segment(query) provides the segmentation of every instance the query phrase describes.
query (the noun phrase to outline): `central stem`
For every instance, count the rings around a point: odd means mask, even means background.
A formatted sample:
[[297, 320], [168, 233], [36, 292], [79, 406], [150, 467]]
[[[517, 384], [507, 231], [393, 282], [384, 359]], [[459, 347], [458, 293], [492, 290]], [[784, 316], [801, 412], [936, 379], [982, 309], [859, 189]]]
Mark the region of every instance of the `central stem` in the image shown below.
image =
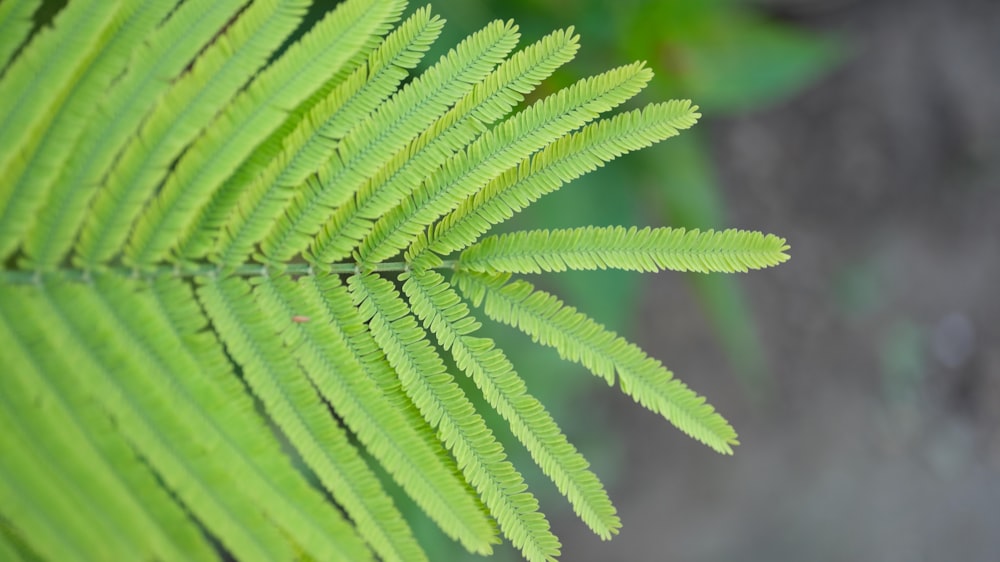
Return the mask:
[[[143, 269], [120, 266], [110, 267], [94, 270], [75, 268], [58, 269], [50, 271], [26, 270], [0, 270], [0, 281], [11, 283], [40, 283], [45, 277], [57, 277], [64, 280], [77, 281], [87, 281], [96, 271], [105, 272], [114, 272], [128, 277], [146, 279], [168, 276], [178, 278], [186, 278], [204, 276], [229, 276], [250, 277], [284, 273], [292, 275], [313, 275], [319, 273], [344, 274], [352, 274], [363, 271], [386, 272], [401, 272], [409, 270], [409, 264], [404, 261], [393, 261], [362, 267], [354, 263], [319, 264], [295, 263], [272, 266], [257, 264], [246, 264], [234, 267], [225, 267], [212, 264], [186, 264], [164, 265]], [[452, 269], [457, 265], [457, 260], [445, 260], [432, 269]]]

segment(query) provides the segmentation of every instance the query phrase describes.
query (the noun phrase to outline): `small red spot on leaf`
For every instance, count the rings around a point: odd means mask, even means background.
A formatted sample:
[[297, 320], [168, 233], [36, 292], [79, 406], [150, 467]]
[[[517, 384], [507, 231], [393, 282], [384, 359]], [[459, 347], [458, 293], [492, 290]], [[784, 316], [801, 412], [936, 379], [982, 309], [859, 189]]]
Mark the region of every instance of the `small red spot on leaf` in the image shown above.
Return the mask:
[[292, 317], [292, 321], [298, 323], [305, 323], [310, 321], [310, 317], [306, 316], [298, 315], [296, 315]]

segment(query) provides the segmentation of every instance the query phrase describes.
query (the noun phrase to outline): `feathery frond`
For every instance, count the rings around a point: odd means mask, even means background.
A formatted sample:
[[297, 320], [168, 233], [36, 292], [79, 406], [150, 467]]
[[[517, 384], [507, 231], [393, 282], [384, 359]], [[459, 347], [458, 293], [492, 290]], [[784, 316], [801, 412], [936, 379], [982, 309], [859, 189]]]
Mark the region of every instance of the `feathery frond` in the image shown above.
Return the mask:
[[[58, 170], [59, 156], [78, 134], [84, 116], [76, 114], [82, 109], [66, 111], [66, 104], [81, 101], [76, 89], [82, 86], [84, 103], [122, 68], [123, 61], [119, 58], [98, 66], [90, 65], [113, 33], [121, 2], [114, 0], [90, 5], [74, 2], [58, 14], [53, 28], [41, 30], [10, 65], [0, 82], [0, 177], [5, 178], [0, 184], [0, 260], [9, 257], [31, 224], [39, 207], [46, 201], [47, 192], [26, 182], [43, 183]], [[95, 73], [86, 71], [96, 67]], [[43, 160], [36, 164], [36, 156]]]
[[328, 212], [342, 204], [386, 161], [420, 133], [490, 72], [515, 45], [519, 36], [513, 24], [496, 21], [469, 37], [441, 58], [438, 63], [402, 89], [367, 119], [358, 123], [339, 144], [338, 157], [333, 159], [299, 190], [281, 219], [261, 243], [263, 254], [270, 260], [284, 261], [306, 248], [323, 223]]
[[640, 349], [544, 291], [536, 291], [532, 285], [522, 280], [507, 284], [508, 274], [489, 276], [460, 272], [455, 275], [458, 285], [490, 318], [521, 330], [538, 342], [556, 349], [563, 358], [579, 363], [612, 386], [617, 374], [622, 390], [643, 406], [661, 415], [687, 434], [722, 453], [732, 454], [732, 445], [738, 444], [735, 431], [705, 400], [679, 381], [657, 360], [648, 356]]
[[536, 103], [485, 133], [463, 152], [456, 155], [430, 176], [415, 193], [377, 221], [358, 251], [359, 261], [368, 264], [384, 261], [416, 239], [426, 226], [455, 207], [462, 200], [532, 152], [632, 97], [648, 82], [652, 74], [643, 64], [635, 63], [578, 82]]
[[576, 512], [593, 531], [606, 540], [620, 529], [620, 521], [599, 479], [588, 469], [589, 464], [570, 443], [540, 402], [528, 393], [524, 382], [515, 372], [504, 354], [491, 339], [471, 336], [480, 326], [470, 315], [467, 307], [439, 273], [432, 271], [422, 271], [402, 276], [404, 291], [409, 298], [413, 311], [436, 337], [441, 347], [452, 352], [458, 367], [469, 374], [488, 401], [508, 422], [514, 435], [520, 440], [545, 473], [571, 502]]
[[311, 24], [302, 21], [311, 0], [186, 0], [182, 2], [76, 0], [59, 9], [51, 26], [34, 27], [38, 0], [0, 2], [0, 339], [0, 559], [189, 560], [427, 560], [393, 493], [406, 494], [443, 532], [471, 553], [486, 554], [506, 538], [530, 561], [555, 560], [561, 547], [534, 495], [485, 420], [445, 365], [442, 352], [451, 357], [587, 525], [606, 540], [622, 526], [604, 486], [493, 340], [477, 334], [481, 323], [453, 286], [493, 319], [514, 327], [582, 365], [718, 452], [730, 453], [737, 435], [725, 420], [659, 362], [586, 316], [510, 274], [601, 268], [734, 272], [777, 265], [787, 259], [785, 239], [753, 232], [608, 227], [520, 232], [477, 239], [540, 197], [622, 155], [675, 135], [701, 117], [689, 100], [673, 101], [601, 117], [642, 90], [652, 73], [640, 62], [585, 79], [520, 108], [525, 99], [580, 48], [572, 28], [555, 32], [516, 52], [519, 33], [513, 22], [496, 21], [470, 36], [419, 75], [414, 71], [444, 25], [426, 6], [404, 17], [405, 1], [346, 0]]
[[403, 8], [403, 0], [347, 0], [331, 12], [303, 38], [257, 76], [217, 119], [217, 126], [211, 128], [193, 144], [166, 181], [159, 194], [137, 224], [128, 244], [125, 257], [136, 264], [151, 264], [164, 258], [196, 218], [196, 213], [210, 198], [213, 192], [260, 141], [283, 123], [285, 114], [322, 85], [324, 75], [336, 71], [373, 36], [385, 31], [389, 22], [397, 17]]
[[[346, 343], [334, 327], [331, 313], [325, 300], [335, 288], [324, 296], [310, 278], [295, 284], [286, 277], [261, 282], [254, 291], [258, 301], [269, 308], [270, 316], [283, 319], [286, 346], [294, 348], [293, 353], [316, 387], [377, 459], [384, 460], [388, 470], [427, 508], [428, 514], [445, 529], [459, 529], [455, 537], [472, 550], [487, 551], [494, 535], [492, 526], [482, 514], [473, 499], [445, 465], [434, 463], [438, 458], [415, 434], [415, 429], [384, 397], [373, 380], [366, 378], [358, 363], [352, 359]], [[375, 504], [392, 519], [379, 522], [386, 530], [380, 530], [381, 537], [366, 537], [376, 549], [389, 538], [387, 546], [401, 545], [393, 552], [379, 552], [383, 558], [413, 559], [419, 547], [409, 535], [409, 529], [390, 503], [384, 506]], [[373, 502], [373, 492], [369, 492], [351, 502], [342, 502], [362, 531], [370, 524], [353, 511], [354, 503], [365, 509]], [[296, 314], [309, 316], [310, 322], [296, 323], [292, 319]], [[339, 487], [331, 487], [330, 492], [337, 498]], [[393, 539], [388, 531], [401, 536]], [[346, 292], [339, 291], [344, 299]]]
[[[419, 61], [431, 42], [439, 35], [443, 22], [426, 8], [418, 11], [386, 38], [382, 45], [372, 53], [365, 64], [311, 108], [295, 129], [283, 139], [280, 152], [271, 158], [268, 165], [251, 177], [238, 171], [230, 182], [219, 190], [218, 201], [206, 210], [206, 223], [201, 228], [201, 232], [212, 233], [214, 224], [222, 225], [221, 235], [213, 250], [218, 253], [220, 263], [240, 263], [252, 252], [254, 244], [265, 236], [268, 229], [281, 214], [303, 182], [335, 155], [340, 140], [393, 92], [406, 75]], [[196, 258], [204, 252], [196, 249], [185, 252]]]
[[544, 195], [559, 189], [562, 185], [628, 152], [649, 146], [654, 143], [679, 134], [680, 130], [693, 126], [700, 115], [688, 100], [675, 100], [602, 119], [554, 142], [495, 179], [431, 227], [411, 245], [407, 252], [408, 261], [419, 263], [428, 249], [442, 256], [463, 249], [474, 242], [492, 226], [503, 222]]
[[481, 272], [539, 273], [544, 271], [587, 270], [611, 268], [638, 271], [658, 271], [662, 270], [735, 273], [772, 266], [787, 260], [785, 240], [772, 235], [734, 229], [717, 232], [667, 228], [645, 229], [614, 227], [587, 227], [576, 229], [525, 231], [489, 237], [463, 251], [458, 266], [465, 270]]
[[[256, 306], [245, 281], [233, 278], [225, 281], [205, 284], [198, 290], [201, 301], [213, 323], [219, 326], [228, 351], [243, 367], [244, 378], [263, 405], [267, 413], [283, 431], [326, 487], [343, 495], [354, 493], [359, 484], [353, 477], [361, 478], [366, 468], [362, 460], [344, 452], [350, 448], [346, 436], [332, 418], [328, 416], [314, 389], [296, 366], [293, 357], [284, 352], [280, 335], [273, 331], [271, 322]], [[370, 559], [367, 549], [352, 534], [338, 528], [340, 535], [334, 542], [341, 549], [325, 552], [323, 556], [332, 559]], [[365, 531], [375, 529], [373, 522], [362, 519], [361, 525]], [[347, 506], [356, 507], [355, 498], [348, 497]]]
[[123, 4], [109, 27], [109, 37], [74, 86], [74, 94], [60, 107], [19, 176], [15, 173], [4, 178], [13, 185], [14, 195], [26, 191], [46, 200], [38, 211], [36, 219], [24, 237], [23, 248], [29, 259], [37, 267], [51, 268], [61, 260], [65, 251], [72, 243], [73, 225], [65, 223], [63, 217], [69, 209], [82, 207], [81, 201], [89, 200], [91, 189], [79, 189], [72, 183], [55, 181], [71, 157], [74, 146], [87, 129], [88, 113], [91, 107], [98, 105], [109, 85], [129, 70], [136, 47], [151, 34], [173, 7], [170, 2], [128, 2]]
[[[104, 506], [104, 515], [114, 518], [113, 527], [107, 531], [114, 537], [124, 537], [132, 541], [131, 548], [123, 553], [140, 552], [163, 559], [212, 560], [211, 553], [194, 526], [155, 481], [148, 469], [132, 452], [113, 427], [111, 422], [89, 398], [82, 386], [60, 384], [57, 368], [61, 368], [51, 354], [32, 354], [29, 332], [19, 327], [15, 330], [0, 318], [0, 334], [6, 346], [5, 354], [10, 370], [0, 381], [8, 403], [0, 410], [12, 412], [20, 424], [48, 424], [27, 431], [33, 440], [44, 442], [50, 439], [56, 448], [56, 459], [71, 459], [78, 469], [91, 474], [84, 489], [98, 491], [99, 497], [84, 509]], [[64, 542], [61, 538], [32, 545], [40, 552], [49, 555]], [[44, 407], [45, 416], [41, 417], [34, 410]], [[12, 456], [14, 449], [5, 447], [6, 456]], [[56, 467], [61, 463], [50, 461], [49, 466]]]
[[356, 246], [370, 233], [375, 221], [415, 190], [428, 175], [479, 136], [484, 128], [507, 114], [530, 91], [560, 66], [570, 60], [578, 49], [577, 37], [569, 29], [555, 32], [515, 54], [501, 64], [403, 150], [376, 172], [356, 194], [333, 213], [313, 242], [309, 254], [314, 261], [331, 262], [348, 257]]
[[[66, 194], [67, 200], [57, 205], [51, 203], [38, 223], [44, 223], [52, 230], [36, 229], [43, 238], [37, 242], [38, 249], [29, 253], [36, 262], [44, 264], [57, 263], [75, 243], [78, 248], [73, 260], [95, 265], [98, 260], [89, 258], [93, 250], [93, 230], [108, 220], [119, 219], [119, 198], [126, 196], [126, 184], [113, 184], [103, 187], [106, 177], [113, 169], [115, 159], [128, 143], [136, 141], [136, 133], [151, 110], [160, 102], [171, 83], [240, 8], [243, 0], [188, 0], [176, 8], [167, 19], [139, 44], [135, 46], [133, 60], [149, 62], [134, 65], [106, 91], [94, 109], [99, 118], [88, 120], [55, 184], [75, 186]], [[96, 218], [87, 221], [90, 213]], [[90, 205], [96, 196], [96, 205]]]
[[404, 389], [430, 425], [436, 427], [442, 441], [450, 448], [466, 478], [479, 493], [506, 537], [530, 560], [547, 560], [559, 555], [559, 541], [551, 534], [548, 521], [538, 510], [538, 502], [527, 489], [522, 476], [508, 461], [502, 447], [496, 440], [491, 431], [445, 369], [443, 362], [428, 341], [391, 283], [373, 274], [350, 277], [349, 283], [356, 305], [369, 324], [369, 328], [399, 377]]
[[250, 4], [231, 25], [206, 48], [189, 71], [182, 73], [165, 93], [159, 111], [153, 110], [135, 133], [139, 138], [127, 144], [112, 168], [106, 172], [105, 186], [97, 193], [92, 205], [94, 210], [84, 227], [77, 250], [81, 263], [92, 267], [122, 254], [134, 223], [153, 198], [175, 161], [183, 155], [191, 142], [206, 131], [222, 109], [230, 105], [234, 97], [260, 70], [288, 34], [296, 27], [307, 0], [268, 0]]
[[[180, 416], [176, 407], [188, 404], [185, 399], [169, 400], [175, 395], [167, 387], [170, 377], [149, 361], [148, 350], [122, 325], [116, 322], [90, 285], [61, 284], [53, 287], [27, 287], [5, 291], [4, 317], [19, 319], [19, 329], [33, 336], [43, 350], [60, 349], [60, 354], [51, 354], [58, 368], [47, 370], [50, 375], [68, 377], [59, 386], [76, 385], [87, 389], [92, 400], [117, 422], [117, 427], [133, 449], [153, 466], [166, 487], [199, 519], [212, 522], [213, 533], [235, 554], [246, 560], [271, 560], [289, 557], [289, 546], [241, 487], [247, 484], [232, 479], [224, 457], [205, 454], [216, 449], [217, 439], [193, 418]], [[75, 510], [67, 514], [65, 507], [46, 513], [58, 520], [69, 518]], [[128, 301], [130, 292], [114, 296], [119, 303]]]

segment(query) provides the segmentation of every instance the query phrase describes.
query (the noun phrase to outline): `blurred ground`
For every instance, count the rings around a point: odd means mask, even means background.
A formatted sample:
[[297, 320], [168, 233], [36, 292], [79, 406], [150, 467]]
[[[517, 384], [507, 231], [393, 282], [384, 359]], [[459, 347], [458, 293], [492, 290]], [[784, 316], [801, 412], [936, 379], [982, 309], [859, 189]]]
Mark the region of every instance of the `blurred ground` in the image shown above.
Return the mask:
[[653, 560], [1000, 561], [1000, 298], [1000, 63], [1000, 1], [865, 1], [775, 0], [765, 3], [771, 12], [807, 28], [838, 34], [853, 51], [839, 70], [794, 99], [763, 111], [725, 121], [706, 120], [732, 226], [767, 230], [788, 237], [794, 258], [779, 268], [744, 277], [775, 380], [768, 398], [754, 402], [742, 392], [682, 279], [669, 273], [645, 277], [645, 298], [633, 339], [712, 400], [740, 432], [742, 443], [734, 457], [718, 457], [619, 395], [600, 388], [587, 408], [603, 408], [614, 422], [609, 432], [623, 438], [620, 480], [610, 488], [625, 524], [621, 535], [603, 544], [570, 515], [553, 521], [567, 561]]

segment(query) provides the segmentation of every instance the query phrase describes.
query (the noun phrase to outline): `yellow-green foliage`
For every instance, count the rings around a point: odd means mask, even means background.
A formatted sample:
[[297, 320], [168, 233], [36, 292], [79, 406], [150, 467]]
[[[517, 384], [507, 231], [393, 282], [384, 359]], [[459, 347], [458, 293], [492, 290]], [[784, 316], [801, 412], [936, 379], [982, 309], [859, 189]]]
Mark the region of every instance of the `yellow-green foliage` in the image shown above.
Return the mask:
[[652, 74], [641, 62], [609, 70], [524, 106], [524, 98], [579, 49], [572, 29], [557, 31], [514, 53], [520, 36], [513, 22], [492, 22], [408, 80], [444, 24], [428, 7], [405, 13], [404, 0], [346, 0], [290, 44], [310, 0], [186, 0], [182, 2], [73, 0], [48, 25], [33, 29], [36, 0], [5, 0], [0, 6], [0, 407], [0, 557], [57, 560], [212, 560], [224, 550], [241, 560], [426, 560], [425, 555], [385, 485], [389, 477], [449, 536], [473, 553], [486, 554], [506, 538], [531, 561], [557, 558], [560, 546], [531, 491], [455, 377], [467, 375], [587, 525], [607, 540], [622, 526], [602, 484], [493, 341], [479, 334], [480, 324], [454, 283], [473, 305], [583, 365], [711, 448], [729, 454], [737, 436], [726, 420], [657, 361], [560, 300], [509, 274], [600, 268], [735, 272], [775, 265], [787, 259], [785, 240], [756, 232], [605, 228], [523, 232], [481, 239], [488, 230], [549, 192], [623, 154], [676, 135], [700, 117], [689, 101], [672, 101], [602, 118], [641, 90]]

